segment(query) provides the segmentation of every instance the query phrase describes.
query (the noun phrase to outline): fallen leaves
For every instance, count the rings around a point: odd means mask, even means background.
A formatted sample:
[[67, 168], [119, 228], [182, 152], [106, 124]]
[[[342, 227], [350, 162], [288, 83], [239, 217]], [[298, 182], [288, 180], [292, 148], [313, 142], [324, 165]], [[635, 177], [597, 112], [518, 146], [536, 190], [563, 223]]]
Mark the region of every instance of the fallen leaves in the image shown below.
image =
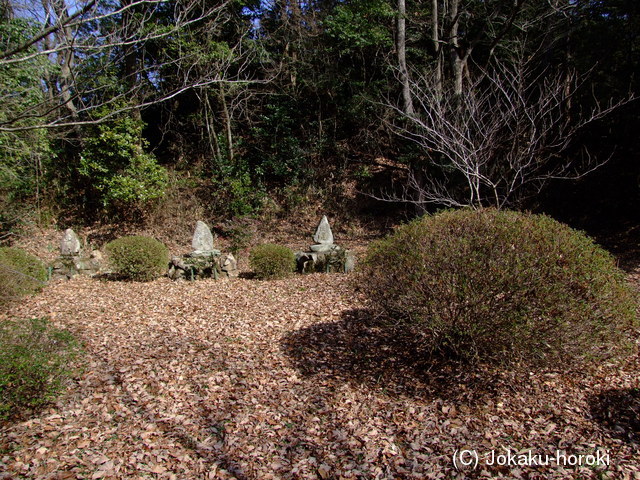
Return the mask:
[[[632, 359], [624, 367], [605, 366], [591, 378], [553, 372], [532, 372], [524, 377], [495, 371], [490, 381], [467, 379], [453, 371], [433, 369], [411, 357], [411, 339], [388, 339], [380, 328], [364, 319], [361, 302], [348, 290], [345, 275], [311, 275], [270, 282], [244, 280], [173, 283], [164, 279], [149, 283], [104, 282], [83, 278], [51, 285], [39, 296], [26, 301], [11, 313], [17, 317], [49, 316], [59, 326], [72, 330], [83, 343], [82, 372], [55, 406], [28, 421], [3, 426], [0, 432], [0, 469], [15, 477], [53, 479], [314, 479], [563, 478], [638, 478], [639, 458], [632, 415], [623, 405], [638, 387], [640, 365]], [[613, 463], [606, 469], [558, 467], [487, 467], [456, 473], [451, 456], [460, 448], [482, 452], [505, 448], [551, 453], [559, 449], [580, 453], [606, 448]], [[614, 419], [599, 410], [602, 405], [616, 406], [622, 413]]]

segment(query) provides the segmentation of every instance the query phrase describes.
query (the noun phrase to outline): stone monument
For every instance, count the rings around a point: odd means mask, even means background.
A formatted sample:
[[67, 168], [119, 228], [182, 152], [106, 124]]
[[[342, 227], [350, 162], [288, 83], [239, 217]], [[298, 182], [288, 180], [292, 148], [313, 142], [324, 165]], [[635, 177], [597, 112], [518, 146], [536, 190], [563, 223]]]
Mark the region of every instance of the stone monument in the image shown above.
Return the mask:
[[319, 224], [313, 237], [315, 244], [311, 245], [309, 252], [296, 251], [296, 260], [297, 268], [300, 273], [325, 272], [342, 272], [346, 273], [352, 271], [355, 265], [355, 256], [350, 252], [333, 243], [334, 239], [327, 217], [323, 216]]
[[101, 272], [103, 260], [102, 254], [98, 250], [94, 250], [88, 253], [83, 252], [80, 240], [75, 232], [70, 228], [65, 230], [63, 237], [60, 243], [60, 255], [57, 260], [53, 263], [51, 270], [51, 275], [52, 279], [70, 279], [77, 275], [95, 275]]
[[67, 228], [65, 232], [60, 244], [60, 254], [63, 256], [68, 256], [79, 255], [81, 248], [81, 244], [79, 239], [75, 232], [71, 228]]
[[233, 277], [238, 276], [237, 263], [234, 257], [230, 254], [222, 255], [220, 250], [214, 248], [214, 238], [208, 226], [203, 222], [198, 220], [196, 226], [192, 239], [192, 252], [186, 255], [180, 256], [173, 256], [170, 261], [168, 273], [169, 278], [176, 280], [182, 279], [193, 280], [205, 278]]
[[192, 239], [192, 247], [193, 251], [190, 255], [195, 256], [207, 256], [213, 254], [219, 255], [221, 251], [214, 249], [214, 241], [213, 236], [208, 226], [203, 221], [197, 220], [196, 227]]
[[337, 246], [333, 244], [334, 239], [327, 217], [323, 216], [319, 224], [313, 237], [313, 240], [317, 243], [310, 246], [311, 251], [316, 252], [328, 252], [334, 250]]

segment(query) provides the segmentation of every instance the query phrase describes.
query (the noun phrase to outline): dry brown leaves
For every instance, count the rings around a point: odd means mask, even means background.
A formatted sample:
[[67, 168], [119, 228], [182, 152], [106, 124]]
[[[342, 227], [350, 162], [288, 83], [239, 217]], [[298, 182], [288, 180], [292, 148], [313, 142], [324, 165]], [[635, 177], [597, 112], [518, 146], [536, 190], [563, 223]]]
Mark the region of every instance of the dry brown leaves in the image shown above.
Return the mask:
[[[313, 275], [268, 282], [241, 279], [225, 281], [126, 283], [80, 278], [51, 285], [41, 294], [10, 312], [17, 317], [48, 316], [58, 325], [74, 331], [84, 344], [80, 374], [56, 405], [28, 420], [0, 428], [0, 478], [83, 479], [288, 479], [591, 478], [640, 479], [637, 406], [640, 402], [637, 357], [623, 366], [604, 366], [592, 376], [549, 372], [465, 374], [443, 365], [430, 365], [411, 356], [417, 351], [410, 338], [389, 335], [370, 318], [341, 275]], [[605, 467], [521, 466], [479, 466], [476, 470], [456, 471], [451, 457], [457, 449], [474, 449], [481, 454], [508, 448], [517, 453], [530, 449], [536, 454], [591, 453], [600, 448], [609, 454], [611, 464]]]

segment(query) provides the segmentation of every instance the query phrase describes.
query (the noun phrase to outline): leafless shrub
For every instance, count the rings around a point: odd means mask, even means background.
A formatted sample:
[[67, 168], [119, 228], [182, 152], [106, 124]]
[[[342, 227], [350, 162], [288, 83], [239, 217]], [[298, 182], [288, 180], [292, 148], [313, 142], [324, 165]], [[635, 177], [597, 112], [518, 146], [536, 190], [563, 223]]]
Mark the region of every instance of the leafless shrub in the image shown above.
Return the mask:
[[476, 207], [493, 206], [500, 208], [517, 204], [532, 193], [539, 192], [550, 179], [578, 179], [600, 166], [609, 159], [593, 158], [585, 148], [580, 155], [566, 155], [581, 131], [631, 100], [633, 96], [603, 105], [597, 103], [589, 112], [574, 109], [574, 97], [583, 83], [576, 73], [554, 72], [549, 69], [535, 70], [533, 66], [522, 60], [509, 64], [494, 61], [490, 69], [485, 70], [460, 94], [455, 93], [453, 86], [442, 89], [435, 75], [415, 75], [411, 85], [415, 112], [408, 115], [402, 108], [394, 107], [402, 119], [391, 126], [400, 136], [418, 144], [424, 152], [424, 161], [416, 162], [409, 171], [407, 183], [401, 195], [380, 195], [381, 200], [411, 202], [421, 206], [432, 203], [451, 207], [470, 206]]

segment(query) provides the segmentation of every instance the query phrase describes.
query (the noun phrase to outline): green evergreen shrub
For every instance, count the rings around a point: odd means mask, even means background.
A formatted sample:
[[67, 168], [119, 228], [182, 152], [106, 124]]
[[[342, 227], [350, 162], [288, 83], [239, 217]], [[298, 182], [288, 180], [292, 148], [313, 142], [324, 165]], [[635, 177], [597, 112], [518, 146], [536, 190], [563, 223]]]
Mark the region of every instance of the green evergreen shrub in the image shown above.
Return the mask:
[[109, 260], [111, 266], [115, 273], [126, 279], [140, 281], [150, 281], [155, 279], [164, 274], [167, 269], [169, 258], [168, 249], [164, 244], [152, 238], [143, 236], [128, 236], [120, 238], [108, 243], [105, 247]]
[[0, 321], [0, 394], [0, 421], [5, 419], [26, 409], [33, 409], [50, 402], [63, 387], [65, 378], [70, 374], [70, 361], [77, 353], [77, 344], [69, 332], [55, 328], [44, 319], [19, 320]]
[[229, 240], [229, 248], [232, 254], [237, 257], [241, 251], [247, 249], [250, 245], [254, 235], [254, 230], [251, 219], [244, 217], [236, 217], [223, 223], [224, 234]]
[[[42, 78], [52, 73], [55, 67], [48, 59], [36, 54], [38, 48], [32, 44], [24, 51], [29, 56], [23, 61], [2, 65], [0, 69], [0, 90], [2, 97], [0, 108], [0, 122], [11, 123], [24, 129], [16, 131], [0, 130], [0, 229], [6, 221], [11, 224], [20, 219], [34, 206], [33, 197], [39, 191], [48, 190], [53, 186], [50, 182], [51, 176], [44, 173], [51, 171], [53, 162], [52, 141], [45, 128], [36, 128], [40, 120], [34, 116], [17, 114], [38, 107], [44, 99], [44, 94], [41, 84]], [[25, 43], [40, 31], [41, 26], [38, 22], [25, 18], [15, 18], [4, 10], [7, 4], [3, 4], [2, 22], [0, 20], [0, 42], [4, 48], [14, 48]], [[14, 123], [10, 118], [22, 118]]]
[[257, 278], [264, 279], [272, 279], [283, 278], [291, 274], [296, 269], [295, 258], [293, 251], [287, 247], [273, 244], [264, 244], [256, 247], [250, 252], [250, 265]]
[[427, 347], [459, 360], [509, 364], [540, 365], [582, 363], [587, 360], [607, 358], [624, 349], [624, 328], [636, 322], [636, 297], [610, 255], [585, 235], [545, 216], [487, 209], [446, 211], [433, 216], [426, 216], [401, 227], [392, 235], [371, 245], [357, 277], [359, 288], [367, 294], [374, 308], [399, 323], [414, 329], [422, 336]]
[[[84, 149], [80, 158], [78, 173], [90, 183], [93, 195], [101, 201], [102, 205], [112, 212], [129, 212], [162, 198], [165, 194], [169, 182], [167, 170], [159, 164], [153, 155], [144, 151], [147, 146], [142, 134], [144, 123], [126, 114], [104, 123], [87, 127]], [[108, 110], [100, 111], [97, 115], [109, 115], [113, 112]]]
[[23, 295], [34, 293], [40, 289], [45, 283], [47, 279], [47, 271], [45, 265], [36, 257], [19, 248], [13, 247], [0, 247], [0, 304], [9, 302], [18, 298]]

